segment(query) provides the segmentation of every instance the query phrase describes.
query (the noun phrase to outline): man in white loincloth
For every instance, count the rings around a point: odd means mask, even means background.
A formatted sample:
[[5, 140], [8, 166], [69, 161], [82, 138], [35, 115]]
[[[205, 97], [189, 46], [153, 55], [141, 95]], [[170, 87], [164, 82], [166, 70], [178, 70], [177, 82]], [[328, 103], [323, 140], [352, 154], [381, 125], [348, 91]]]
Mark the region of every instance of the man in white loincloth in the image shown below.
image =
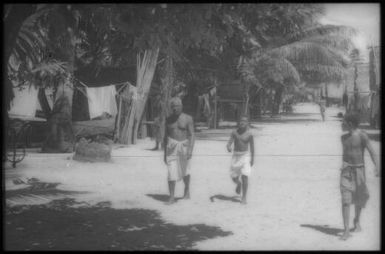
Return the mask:
[[[236, 193], [240, 194], [242, 187], [242, 199], [241, 203], [246, 205], [246, 198], [248, 186], [248, 178], [251, 173], [251, 168], [254, 162], [254, 139], [252, 134], [248, 129], [248, 124], [249, 124], [247, 116], [242, 116], [238, 124], [238, 129], [233, 131], [231, 135], [230, 139], [227, 145], [227, 150], [231, 153], [231, 146], [234, 141], [234, 150], [231, 163], [231, 177], [233, 181], [237, 184], [236, 189]], [[243, 182], [239, 181], [240, 176]], [[248, 147], [250, 144], [250, 153]]]
[[182, 101], [176, 97], [171, 100], [171, 115], [166, 120], [166, 126], [164, 140], [164, 162], [166, 163], [168, 170], [168, 180], [170, 196], [169, 200], [167, 204], [171, 204], [175, 203], [175, 198], [174, 194], [176, 181], [179, 181], [183, 179], [185, 186], [183, 199], [189, 199], [190, 197], [189, 185], [190, 181], [190, 161], [194, 145], [194, 126], [192, 117], [182, 112]]

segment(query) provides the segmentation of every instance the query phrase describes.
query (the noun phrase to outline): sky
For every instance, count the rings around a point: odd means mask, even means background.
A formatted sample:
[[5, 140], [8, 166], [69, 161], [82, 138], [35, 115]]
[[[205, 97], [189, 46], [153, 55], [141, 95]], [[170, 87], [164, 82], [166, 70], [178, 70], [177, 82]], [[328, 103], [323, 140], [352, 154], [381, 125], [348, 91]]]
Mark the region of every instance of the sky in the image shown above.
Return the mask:
[[320, 22], [324, 24], [344, 25], [353, 27], [360, 32], [354, 40], [358, 48], [362, 51], [366, 51], [366, 47], [372, 45], [380, 45], [380, 4], [376, 3], [349, 3], [337, 4], [332, 3], [328, 4], [325, 4], [325, 16], [321, 18]]

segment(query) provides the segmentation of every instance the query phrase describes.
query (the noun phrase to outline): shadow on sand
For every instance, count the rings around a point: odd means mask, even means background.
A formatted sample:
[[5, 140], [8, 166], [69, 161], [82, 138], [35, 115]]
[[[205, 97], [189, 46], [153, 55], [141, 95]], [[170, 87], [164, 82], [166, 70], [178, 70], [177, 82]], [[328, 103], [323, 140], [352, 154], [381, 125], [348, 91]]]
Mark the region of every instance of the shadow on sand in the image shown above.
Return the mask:
[[177, 225], [163, 221], [158, 212], [146, 209], [113, 209], [108, 202], [80, 207], [76, 206], [77, 202], [73, 199], [62, 199], [53, 201], [44, 205], [21, 206], [7, 207], [4, 218], [5, 238], [5, 250], [178, 250], [193, 249], [195, 243], [203, 240], [231, 235], [231, 231], [223, 231], [219, 227], [202, 224]]
[[143, 150], [152, 151], [162, 151], [164, 150], [160, 148], [158, 149], [151, 148], [147, 148]]
[[210, 199], [211, 202], [215, 202], [215, 199], [217, 199], [221, 200], [234, 202], [239, 203], [241, 202], [239, 198], [239, 196], [227, 196], [220, 194], [216, 194], [218, 195], [211, 196]]
[[[167, 202], [168, 201], [170, 196], [169, 195], [159, 194], [145, 194], [148, 196], [158, 201], [165, 202]], [[175, 200], [176, 201], [183, 199], [181, 197], [179, 198], [176, 197]]]
[[315, 225], [305, 224], [301, 224], [301, 228], [302, 227], [312, 228], [313, 229], [329, 235], [338, 236], [339, 236], [339, 234], [343, 232], [343, 229], [332, 228], [327, 225]]
[[68, 195], [71, 196], [71, 195], [84, 194], [89, 193], [85, 191], [70, 191], [57, 189], [57, 186], [61, 184], [59, 183], [49, 183], [37, 181], [35, 182], [28, 183], [28, 186], [24, 188], [13, 190], [6, 190], [5, 193], [5, 197], [7, 200], [11, 200], [19, 198], [37, 197], [54, 196], [61, 196], [63, 197]]

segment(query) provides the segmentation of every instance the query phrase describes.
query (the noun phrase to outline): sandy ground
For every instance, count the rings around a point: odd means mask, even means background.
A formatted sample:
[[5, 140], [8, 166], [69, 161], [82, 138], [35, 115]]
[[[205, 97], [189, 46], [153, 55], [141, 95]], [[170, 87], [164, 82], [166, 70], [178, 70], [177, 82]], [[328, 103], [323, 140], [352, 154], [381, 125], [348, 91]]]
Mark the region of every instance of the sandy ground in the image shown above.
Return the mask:
[[[253, 123], [252, 131], [255, 137], [256, 151], [255, 163], [249, 182], [248, 203], [245, 207], [239, 203], [234, 191], [235, 187], [229, 176], [229, 166], [231, 155], [225, 148], [231, 129], [208, 130], [198, 133], [192, 161], [191, 190], [191, 200], [180, 200], [172, 206], [165, 205], [163, 201], [167, 198], [168, 192], [166, 167], [163, 162], [161, 151], [150, 151], [154, 144], [150, 139], [140, 140], [136, 146], [116, 147], [112, 153], [113, 158], [111, 163], [84, 163], [71, 160], [71, 156], [67, 154], [49, 154], [29, 153], [15, 170], [6, 165], [5, 173], [6, 179], [5, 185], [6, 190], [15, 190], [25, 185], [12, 183], [14, 179], [36, 178], [43, 182], [59, 183], [57, 190], [82, 192], [71, 196], [90, 205], [108, 201], [114, 209], [150, 209], [158, 212], [164, 221], [178, 225], [203, 224], [220, 228], [224, 231], [231, 231], [230, 235], [196, 242], [191, 248], [202, 250], [380, 250], [380, 179], [374, 176], [373, 165], [366, 151], [366, 170], [370, 199], [361, 216], [362, 233], [355, 233], [346, 242], [337, 239], [342, 229], [342, 222], [339, 185], [339, 168], [341, 164], [340, 123], [335, 116], [339, 109], [328, 108], [326, 121], [322, 123], [317, 105], [305, 104], [296, 107], [296, 112], [305, 115], [303, 121], [289, 121], [282, 123]], [[46, 203], [61, 196], [57, 195], [43, 199], [7, 199], [7, 205]], [[177, 198], [183, 195], [183, 183], [178, 183], [176, 189]], [[376, 151], [380, 152], [380, 142], [373, 142]]]

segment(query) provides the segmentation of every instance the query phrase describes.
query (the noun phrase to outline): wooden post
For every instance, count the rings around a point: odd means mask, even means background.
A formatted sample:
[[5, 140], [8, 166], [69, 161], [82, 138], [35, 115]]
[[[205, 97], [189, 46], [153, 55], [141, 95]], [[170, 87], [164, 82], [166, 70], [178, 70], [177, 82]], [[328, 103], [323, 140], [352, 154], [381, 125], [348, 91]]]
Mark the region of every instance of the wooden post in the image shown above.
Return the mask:
[[325, 89], [325, 97], [326, 107], [329, 107], [329, 103], [328, 92], [328, 85], [325, 81], [324, 85]]
[[214, 129], [217, 129], [217, 97], [215, 94], [214, 101]]
[[354, 111], [357, 112], [358, 108], [358, 94], [357, 81], [358, 75], [357, 64], [355, 64], [354, 67]]
[[140, 138], [143, 139], [147, 137], [147, 124], [146, 124], [142, 122], [147, 122], [147, 118], [148, 104], [146, 104], [143, 115], [142, 114], [142, 118], [140, 122]]
[[115, 97], [118, 99], [118, 103], [119, 105], [117, 114], [116, 119], [114, 134], [114, 143], [117, 139], [118, 140], [120, 132], [119, 133], [120, 129], [121, 110], [122, 98], [118, 95]]

